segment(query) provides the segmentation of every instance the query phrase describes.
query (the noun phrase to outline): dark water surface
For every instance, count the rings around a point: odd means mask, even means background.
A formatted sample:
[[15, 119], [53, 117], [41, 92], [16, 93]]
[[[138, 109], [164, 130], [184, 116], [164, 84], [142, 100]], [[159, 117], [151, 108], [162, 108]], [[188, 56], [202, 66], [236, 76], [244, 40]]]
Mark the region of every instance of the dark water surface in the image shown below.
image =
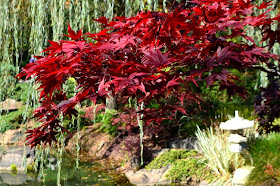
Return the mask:
[[[75, 168], [76, 164], [75, 159], [69, 156], [65, 156], [63, 159], [61, 169], [61, 176], [60, 182], [62, 186], [98, 186], [98, 185], [102, 186], [125, 185], [131, 185], [126, 178], [122, 175], [116, 173], [115, 169], [107, 166], [107, 163], [102, 162], [104, 163], [79, 162], [79, 169]], [[57, 176], [58, 170], [57, 166], [52, 168], [56, 170], [51, 170], [51, 166], [44, 171], [45, 179], [39, 178], [38, 174], [26, 173], [28, 174], [19, 172], [16, 174], [12, 174], [8, 171], [4, 172], [0, 172], [0, 185], [3, 186], [17, 185], [24, 186], [57, 186]]]

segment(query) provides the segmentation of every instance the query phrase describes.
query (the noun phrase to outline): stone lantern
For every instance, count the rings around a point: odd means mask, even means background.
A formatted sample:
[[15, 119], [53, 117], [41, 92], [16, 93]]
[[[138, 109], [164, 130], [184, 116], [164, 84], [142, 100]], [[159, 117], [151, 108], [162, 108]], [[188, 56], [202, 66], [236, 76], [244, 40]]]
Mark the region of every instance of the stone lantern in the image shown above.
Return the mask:
[[254, 124], [254, 121], [250, 121], [242, 118], [238, 116], [238, 111], [235, 111], [235, 117], [232, 119], [225, 122], [223, 122], [220, 124], [220, 128], [224, 130], [229, 130], [231, 131], [231, 135], [228, 138], [228, 140], [231, 144], [231, 152], [234, 152], [239, 153], [243, 151], [243, 149], [246, 145], [247, 140], [246, 137], [240, 135], [240, 134], [237, 133], [243, 130], [243, 129], [252, 128], [253, 128]]

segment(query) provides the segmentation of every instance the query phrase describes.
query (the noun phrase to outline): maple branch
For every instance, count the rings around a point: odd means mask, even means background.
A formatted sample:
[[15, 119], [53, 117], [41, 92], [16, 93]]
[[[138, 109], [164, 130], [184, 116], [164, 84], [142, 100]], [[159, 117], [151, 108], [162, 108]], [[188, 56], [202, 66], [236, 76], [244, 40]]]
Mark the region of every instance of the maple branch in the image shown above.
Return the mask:
[[257, 65], [253, 66], [252, 67], [252, 68], [257, 69], [258, 69], [272, 75], [276, 76], [280, 76], [280, 72], [278, 70], [272, 69], [267, 69], [261, 66]]

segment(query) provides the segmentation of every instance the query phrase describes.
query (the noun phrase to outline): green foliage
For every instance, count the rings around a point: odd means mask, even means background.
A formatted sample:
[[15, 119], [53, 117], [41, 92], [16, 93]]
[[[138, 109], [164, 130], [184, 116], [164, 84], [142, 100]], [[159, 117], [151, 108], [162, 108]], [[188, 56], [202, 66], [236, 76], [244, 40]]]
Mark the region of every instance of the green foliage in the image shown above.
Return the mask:
[[96, 122], [100, 122], [102, 124], [100, 128], [102, 131], [111, 135], [115, 135], [115, 134], [117, 131], [117, 126], [113, 125], [112, 124], [112, 119], [117, 116], [117, 111], [113, 109], [106, 109], [105, 112], [98, 114], [96, 118]]
[[74, 78], [71, 77], [67, 79], [65, 83], [65, 86], [67, 86], [67, 98], [70, 98], [74, 96], [75, 95], [76, 81]]
[[15, 94], [11, 96], [11, 98], [21, 102], [26, 103], [28, 101], [28, 97], [30, 89], [29, 83], [17, 83], [15, 86], [14, 93]]
[[32, 110], [30, 109], [26, 112], [25, 107], [26, 106], [23, 106], [18, 109], [18, 110], [7, 113], [3, 113], [0, 117], [1, 118], [0, 125], [0, 132], [2, 133], [6, 131], [7, 130], [11, 129], [15, 129], [19, 128], [20, 124], [22, 124], [23, 120], [23, 115], [24, 113], [27, 113], [27, 116], [30, 116], [32, 114]]
[[152, 108], [150, 109], [156, 108], [154, 109], [159, 109], [160, 105], [156, 100], [151, 100], [149, 103], [149, 105], [147, 105], [147, 108]]
[[11, 129], [15, 129], [19, 128], [20, 124], [23, 119], [22, 115], [20, 111], [14, 111], [12, 112], [11, 112], [2, 116], [1, 117], [0, 128], [0, 132], [3, 133], [7, 130]]
[[226, 93], [226, 91], [220, 91], [220, 85], [219, 87], [218, 82], [215, 82], [212, 87], [207, 87], [207, 86], [206, 82], [203, 82], [203, 84], [201, 84], [200, 88], [202, 89], [200, 90], [205, 101], [206, 100], [212, 100], [214, 102], [218, 102], [222, 101], [223, 102], [227, 98]]
[[27, 165], [26, 170], [28, 172], [34, 172], [35, 171], [34, 164], [35, 163], [31, 163]]
[[[3, 61], [0, 61], [0, 80], [1, 78], [0, 85], [0, 101], [2, 101], [4, 100], [14, 93], [15, 81], [14, 74], [15, 76], [16, 69], [13, 65], [8, 63], [9, 62], [5, 63]], [[0, 60], [1, 60], [1, 56], [0, 55]]]
[[[236, 84], [239, 86], [246, 87], [247, 95], [246, 103], [249, 104], [253, 105], [256, 96], [257, 96], [259, 89], [260, 88], [256, 87], [258, 79], [258, 77], [257, 72], [253, 71], [249, 69], [244, 69], [246, 70], [242, 71], [241, 72], [235, 69], [232, 70], [232, 75], [236, 76], [240, 81], [236, 81], [238, 82]], [[236, 96], [232, 98], [231, 103], [239, 104], [245, 102], [245, 100], [239, 96]]]
[[[254, 107], [251, 99], [255, 96], [250, 95], [248, 100], [246, 101], [241, 98], [237, 96], [230, 101], [228, 99], [224, 99], [226, 96], [226, 92], [218, 91], [217, 87], [212, 89], [204, 87], [202, 89], [204, 97], [203, 96], [204, 100], [200, 106], [202, 108], [198, 108], [194, 106], [188, 108], [189, 110], [193, 110], [197, 111], [187, 116], [185, 115], [179, 117], [181, 126], [180, 131], [181, 135], [190, 136], [194, 136], [197, 129], [197, 124], [202, 130], [209, 126], [215, 124], [226, 121], [232, 117], [234, 117], [235, 110], [239, 111], [241, 117], [249, 120], [253, 120], [257, 117], [254, 114]], [[221, 97], [217, 96], [221, 94]]]
[[[247, 102], [252, 104], [256, 95], [257, 95], [258, 89], [256, 89], [257, 77], [257, 73], [253, 71], [248, 69], [244, 69], [243, 71], [239, 71], [236, 69], [231, 69], [231, 74], [240, 80], [236, 81], [236, 83], [238, 86], [242, 87], [246, 87], [247, 95], [247, 97], [246, 102]], [[245, 100], [241, 97], [239, 96], [235, 96], [230, 98], [227, 96], [227, 92], [224, 90], [220, 90], [220, 87], [217, 82], [214, 83], [212, 87], [207, 87], [206, 83], [204, 82], [201, 86], [201, 92], [203, 97], [207, 100], [211, 100], [214, 102], [226, 103], [226, 104], [230, 102], [230, 103], [239, 104], [244, 103]]]
[[[26, 121], [23, 120], [30, 118], [32, 116], [33, 108], [31, 107], [26, 108], [26, 105], [24, 105], [19, 108], [19, 109], [15, 111], [7, 112], [2, 111], [1, 115], [0, 116], [1, 120], [0, 121], [0, 132], [2, 133], [6, 131], [6, 130], [19, 128], [20, 124], [21, 124]], [[15, 100], [19, 101], [25, 104], [29, 101], [29, 96], [30, 87], [29, 83], [17, 83], [14, 88], [13, 90], [14, 94], [10, 94], [8, 97]]]
[[175, 150], [171, 149], [171, 150], [160, 155], [156, 158], [147, 166], [146, 167], [147, 170], [156, 169], [164, 167], [168, 165], [174, 163], [175, 160], [180, 159], [184, 159], [188, 157], [192, 157], [197, 155], [197, 152], [192, 150], [191, 151], [187, 150]]
[[[218, 82], [215, 82], [212, 87], [207, 87], [206, 83], [205, 82], [200, 84], [200, 90], [198, 90], [201, 94], [202, 97], [204, 101], [202, 105], [203, 106], [207, 104], [212, 106], [208, 106], [207, 110], [210, 109], [206, 114], [210, 115], [216, 112], [216, 114], [224, 113], [226, 112], [230, 112], [231, 108], [229, 107], [239, 107], [244, 105], [245, 104], [250, 110], [250, 116], [252, 115], [254, 100], [257, 95], [258, 91], [258, 89], [256, 89], [257, 78], [257, 73], [252, 71], [248, 69], [244, 69], [244, 71], [239, 71], [235, 69], [231, 69], [231, 74], [239, 79], [239, 81], [236, 81], [237, 86], [246, 87], [247, 95], [247, 97], [245, 101], [242, 97], [236, 95], [236, 96], [229, 98], [227, 92], [224, 90], [220, 90], [220, 85], [219, 87]], [[236, 109], [238, 108], [234, 108], [232, 112], [233, 114]], [[228, 111], [225, 111], [224, 108], [228, 109]], [[219, 110], [218, 112], [216, 111]]]
[[274, 120], [270, 125], [271, 129], [273, 127], [275, 127], [279, 126], [280, 128], [280, 118], [275, 118]]
[[[92, 122], [89, 118], [83, 117], [76, 118], [78, 117], [76, 117], [70, 120], [68, 116], [64, 116], [62, 122], [62, 126], [68, 130], [68, 131], [73, 132], [77, 131], [78, 129], [78, 120], [80, 124], [79, 128], [81, 128], [81, 129], [92, 124]], [[83, 114], [84, 116], [84, 111], [82, 109], [78, 109], [78, 115], [82, 116]]]
[[201, 162], [201, 157], [196, 151], [192, 150], [181, 150], [183, 149], [176, 150], [172, 149], [160, 155], [156, 158], [148, 165], [146, 167], [147, 170], [156, 169], [164, 167], [168, 165], [172, 165], [172, 167], [167, 174], [166, 177], [174, 182], [181, 181], [188, 181], [189, 179], [198, 181], [201, 180], [205, 180], [212, 181], [214, 178], [213, 173], [209, 169], [205, 163]]
[[191, 178], [193, 181], [197, 181], [198, 182], [201, 180], [206, 180], [210, 182], [212, 182], [215, 178], [214, 174], [209, 169], [206, 164], [203, 163], [197, 158], [190, 156], [189, 158], [176, 160], [173, 164], [172, 168], [171, 169], [166, 176], [166, 177], [174, 182], [183, 180], [187, 180]]
[[249, 151], [252, 157], [255, 168], [253, 170], [249, 178], [248, 185], [265, 185], [269, 183], [270, 182], [275, 182], [280, 183], [279, 176], [278, 178], [277, 174], [280, 170], [280, 163], [279, 165], [280, 159], [280, 133], [269, 133], [271, 134], [263, 135], [262, 137], [250, 142], [249, 145]]
[[16, 165], [13, 163], [10, 167], [11, 169], [12, 174], [13, 173], [17, 173], [18, 169]]

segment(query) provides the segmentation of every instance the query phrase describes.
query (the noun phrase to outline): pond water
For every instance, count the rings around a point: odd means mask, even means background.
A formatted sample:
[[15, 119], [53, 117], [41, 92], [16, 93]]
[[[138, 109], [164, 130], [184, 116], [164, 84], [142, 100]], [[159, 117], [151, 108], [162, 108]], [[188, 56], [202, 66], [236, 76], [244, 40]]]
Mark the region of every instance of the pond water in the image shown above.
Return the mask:
[[[116, 173], [114, 169], [105, 165], [108, 163], [92, 163], [87, 161], [85, 162], [79, 162], [79, 168], [77, 169], [75, 168], [76, 162], [74, 158], [69, 156], [64, 156], [63, 158], [61, 170], [61, 180], [60, 182], [62, 186], [92, 186], [92, 185], [96, 186], [100, 185], [101, 186], [126, 185], [126, 186], [131, 185], [125, 177], [121, 175]], [[40, 186], [44, 185], [49, 186], [57, 186], [57, 177], [58, 169], [53, 167], [53, 171], [50, 166], [44, 171], [45, 179], [41, 179], [37, 174], [28, 173], [24, 173], [18, 172], [17, 174], [13, 174], [8, 171], [4, 172], [0, 172], [0, 185], [3, 186], [17, 185], [24, 186]]]

